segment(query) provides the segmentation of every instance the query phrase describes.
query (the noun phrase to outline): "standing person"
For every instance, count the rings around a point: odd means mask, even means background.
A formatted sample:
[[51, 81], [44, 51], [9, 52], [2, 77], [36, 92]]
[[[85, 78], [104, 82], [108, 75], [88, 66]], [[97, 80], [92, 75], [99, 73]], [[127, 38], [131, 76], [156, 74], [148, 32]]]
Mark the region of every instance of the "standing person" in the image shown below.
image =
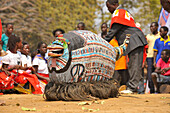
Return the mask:
[[136, 27], [136, 25], [133, 18], [129, 12], [119, 6], [118, 0], [107, 0], [106, 3], [108, 9], [113, 15], [112, 17], [110, 29], [106, 37], [105, 38], [106, 41], [110, 42], [113, 38], [115, 36], [118, 43], [120, 45], [122, 44], [126, 36], [126, 34], [131, 34], [130, 42], [125, 53], [126, 56], [128, 54], [129, 61], [128, 65], [128, 69], [130, 77], [130, 78], [127, 85], [127, 92], [135, 92], [137, 89], [139, 81], [141, 81], [143, 77], [142, 76], [142, 69], [143, 55], [144, 47], [147, 43], [147, 42], [143, 33], [140, 28]]
[[155, 88], [155, 92], [159, 93], [159, 91], [157, 82], [166, 83], [170, 83], [170, 50], [166, 49], [164, 49], [161, 53], [161, 57], [158, 61], [156, 65], [155, 73], [154, 71], [152, 74], [152, 78]]
[[153, 48], [154, 50], [154, 65], [156, 68], [156, 64], [161, 57], [161, 54], [162, 50], [167, 49], [169, 49], [170, 51], [170, 39], [168, 35], [167, 36], [168, 30], [169, 29], [165, 26], [162, 26], [160, 29], [160, 35], [161, 37], [157, 39], [156, 40]]
[[34, 72], [40, 80], [41, 80], [45, 83], [47, 84], [49, 81], [49, 73], [47, 63], [47, 58], [46, 60], [45, 55], [47, 51], [47, 44], [43, 42], [40, 42], [38, 45], [38, 49], [37, 47], [38, 51], [38, 54], [35, 56], [32, 64], [35, 70], [34, 71]]
[[160, 37], [160, 33], [158, 31], [158, 23], [156, 22], [152, 22], [150, 26], [150, 28], [151, 34], [148, 34], [146, 37], [148, 43], [147, 56], [147, 60], [146, 58], [147, 64], [147, 77], [149, 85], [148, 85], [150, 89], [150, 93], [154, 93], [154, 87], [152, 79], [151, 74], [154, 70], [155, 69], [153, 65], [154, 64], [153, 60], [154, 61], [153, 55], [154, 55], [153, 47], [154, 47], [155, 40], [159, 38]]
[[85, 24], [83, 22], [79, 22], [81, 23], [78, 23], [77, 28], [77, 30], [85, 30]]
[[6, 30], [4, 34], [3, 33], [1, 38], [2, 44], [2, 48], [5, 52], [7, 50], [7, 46], [9, 37], [12, 35], [13, 29], [13, 24], [9, 23], [7, 24], [6, 25]]
[[[129, 79], [129, 75], [127, 67], [127, 63], [128, 59], [127, 56], [123, 56], [118, 60], [116, 61], [115, 66], [114, 77], [113, 75], [114, 79], [118, 79], [119, 80], [120, 78], [120, 87], [122, 85], [126, 85]], [[115, 38], [113, 39], [108, 43], [110, 44], [114, 47], [118, 47], [119, 46], [117, 41]]]
[[102, 31], [99, 35], [103, 38], [105, 38], [106, 34], [107, 36], [107, 32], [108, 28], [107, 23], [102, 23], [101, 27], [101, 31]]

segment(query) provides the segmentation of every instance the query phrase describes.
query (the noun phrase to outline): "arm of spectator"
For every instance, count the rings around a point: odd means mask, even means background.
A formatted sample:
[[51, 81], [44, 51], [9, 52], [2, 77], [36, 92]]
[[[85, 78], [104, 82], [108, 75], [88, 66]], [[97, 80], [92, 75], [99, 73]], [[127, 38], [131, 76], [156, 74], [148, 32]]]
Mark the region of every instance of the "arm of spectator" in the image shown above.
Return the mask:
[[153, 65], [156, 69], [156, 57], [158, 52], [156, 51], [154, 51], [154, 58]]
[[170, 70], [170, 67], [168, 67], [163, 69], [162, 70], [163, 75], [164, 74], [168, 71]]
[[10, 66], [10, 68], [8, 64], [4, 64], [4, 62], [2, 66], [5, 70], [10, 71], [12, 71], [14, 69], [20, 69], [20, 66], [18, 65]]
[[162, 72], [161, 68], [160, 67], [156, 67], [155, 72], [159, 74], [163, 73]]
[[115, 24], [112, 24], [111, 30], [110, 28], [109, 31], [106, 36], [105, 39], [107, 42], [110, 42], [118, 31], [122, 28], [122, 25], [117, 23], [113, 23]]
[[47, 80], [45, 81], [50, 82], [50, 79], [47, 77], [40, 76], [37, 72], [38, 72], [38, 65], [34, 65], [32, 68], [33, 74], [34, 74], [40, 79]]

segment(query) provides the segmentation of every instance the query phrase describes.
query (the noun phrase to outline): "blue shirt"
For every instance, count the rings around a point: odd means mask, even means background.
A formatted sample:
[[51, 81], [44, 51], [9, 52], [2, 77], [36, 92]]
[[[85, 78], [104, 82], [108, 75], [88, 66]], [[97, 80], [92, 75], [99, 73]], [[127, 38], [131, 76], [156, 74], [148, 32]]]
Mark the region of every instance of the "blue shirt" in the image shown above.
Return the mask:
[[2, 48], [5, 52], [7, 50], [7, 46], [9, 37], [4, 33], [3, 35], [2, 33], [2, 38], [1, 39], [3, 43]]
[[156, 58], [156, 64], [161, 57], [161, 53], [163, 51], [161, 50], [168, 49], [170, 50], [170, 39], [168, 35], [168, 39], [165, 41], [162, 37], [157, 39], [156, 40], [154, 45], [153, 50], [158, 52]]

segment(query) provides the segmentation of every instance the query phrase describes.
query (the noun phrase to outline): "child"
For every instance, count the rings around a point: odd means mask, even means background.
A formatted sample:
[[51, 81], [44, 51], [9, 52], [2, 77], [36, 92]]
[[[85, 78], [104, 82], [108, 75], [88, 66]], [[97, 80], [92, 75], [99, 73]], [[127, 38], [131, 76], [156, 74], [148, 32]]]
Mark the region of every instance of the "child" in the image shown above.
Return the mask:
[[21, 63], [23, 67], [31, 67], [32, 66], [31, 61], [31, 57], [29, 55], [30, 49], [29, 48], [29, 44], [25, 42], [23, 42], [23, 47], [21, 51], [22, 55], [21, 53], [22, 59], [22, 63]]
[[59, 28], [60, 29], [57, 29], [52, 32], [54, 37], [58, 37], [58, 35], [63, 34], [66, 32], [64, 30]]
[[6, 30], [4, 34], [3, 33], [1, 38], [2, 44], [2, 48], [5, 52], [7, 50], [7, 46], [9, 37], [12, 35], [13, 29], [13, 25], [11, 23], [7, 23], [9, 24], [6, 24]]
[[40, 42], [38, 45], [38, 53], [35, 57], [33, 61], [33, 66], [35, 70], [36, 73], [35, 73], [39, 79], [43, 81], [43, 82], [47, 84], [49, 81], [49, 74], [47, 64], [47, 58], [46, 60], [45, 55], [47, 51], [47, 44], [43, 42]]
[[85, 30], [85, 24], [83, 22], [79, 22], [77, 26], [77, 30]]
[[108, 34], [107, 33], [108, 28], [107, 23], [103, 23], [101, 26], [101, 31], [102, 31], [100, 35], [102, 38], [106, 38], [104, 37]]

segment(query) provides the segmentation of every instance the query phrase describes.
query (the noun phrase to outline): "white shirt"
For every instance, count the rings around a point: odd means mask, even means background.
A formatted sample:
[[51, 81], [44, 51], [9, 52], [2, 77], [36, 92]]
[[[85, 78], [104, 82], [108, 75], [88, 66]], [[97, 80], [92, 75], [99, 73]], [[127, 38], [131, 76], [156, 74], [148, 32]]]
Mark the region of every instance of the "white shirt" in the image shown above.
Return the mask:
[[32, 63], [33, 67], [34, 65], [38, 65], [38, 73], [47, 74], [49, 74], [48, 67], [46, 61], [43, 59], [41, 59], [36, 56], [35, 57], [33, 61], [33, 65]]
[[27, 56], [23, 54], [21, 54], [22, 58], [21, 59], [23, 68], [26, 63], [27, 66], [28, 67], [32, 66], [31, 61], [31, 57], [27, 55]]
[[8, 50], [7, 52], [8, 54], [2, 58], [2, 63], [7, 64], [10, 66], [19, 65], [21, 62], [21, 55], [20, 55], [17, 53], [12, 53]]

